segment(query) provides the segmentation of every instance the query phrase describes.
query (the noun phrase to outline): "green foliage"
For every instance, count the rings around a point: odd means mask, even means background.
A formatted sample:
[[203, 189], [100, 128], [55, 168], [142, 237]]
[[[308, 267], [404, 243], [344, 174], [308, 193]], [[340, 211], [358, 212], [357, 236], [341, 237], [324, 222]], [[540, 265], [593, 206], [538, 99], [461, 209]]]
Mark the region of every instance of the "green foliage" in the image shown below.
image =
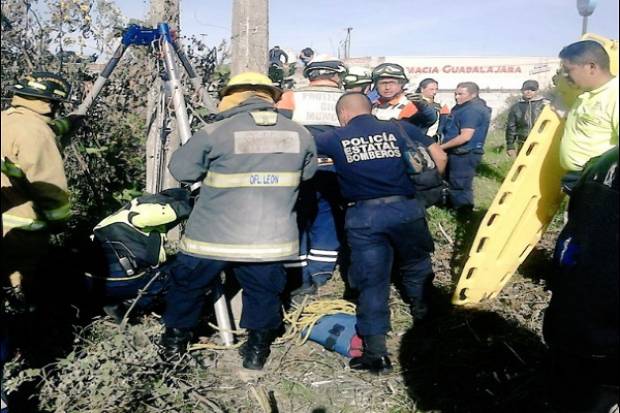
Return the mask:
[[[65, 168], [70, 186], [73, 208], [73, 216], [66, 234], [78, 241], [88, 234], [97, 222], [117, 209], [123, 204], [144, 191], [146, 158], [145, 145], [147, 134], [146, 120], [147, 96], [159, 73], [158, 63], [150, 48], [141, 47], [128, 50], [90, 111], [83, 127], [78, 130], [64, 149]], [[64, 113], [71, 112], [92, 86], [97, 72], [103, 66], [94, 60], [98, 55], [86, 56], [85, 50], [95, 44], [104, 56], [110, 55], [114, 37], [118, 37], [127, 23], [112, 0], [73, 0], [26, 2], [19, 0], [8, 0], [2, 2], [2, 90], [33, 70], [45, 70], [62, 73], [73, 86], [72, 102], [65, 105]], [[225, 61], [228, 57], [226, 43], [222, 42], [217, 48], [210, 48], [193, 36], [187, 40], [186, 55], [203, 81], [213, 93], [228, 79], [229, 71]], [[8, 103], [8, 99], [3, 99], [3, 109]]]

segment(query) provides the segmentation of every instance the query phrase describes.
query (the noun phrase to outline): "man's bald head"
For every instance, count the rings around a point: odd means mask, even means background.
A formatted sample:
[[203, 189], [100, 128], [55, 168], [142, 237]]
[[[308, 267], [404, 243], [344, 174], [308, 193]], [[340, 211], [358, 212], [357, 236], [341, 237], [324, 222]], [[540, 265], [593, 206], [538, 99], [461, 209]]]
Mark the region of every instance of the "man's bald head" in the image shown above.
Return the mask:
[[338, 118], [342, 126], [345, 126], [352, 119], [357, 116], [367, 114], [371, 114], [372, 109], [372, 105], [366, 94], [359, 92], [349, 92], [342, 95], [337, 102], [336, 107]]

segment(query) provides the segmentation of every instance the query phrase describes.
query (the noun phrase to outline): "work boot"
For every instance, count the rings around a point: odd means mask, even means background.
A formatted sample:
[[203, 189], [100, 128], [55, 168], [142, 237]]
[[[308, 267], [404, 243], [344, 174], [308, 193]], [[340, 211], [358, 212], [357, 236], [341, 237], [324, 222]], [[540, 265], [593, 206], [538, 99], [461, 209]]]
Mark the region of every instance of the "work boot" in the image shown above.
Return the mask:
[[102, 307], [104, 313], [112, 318], [116, 324], [120, 324], [122, 321], [129, 307], [125, 306], [125, 304], [121, 302], [121, 303], [112, 304], [106, 305]]
[[425, 323], [429, 320], [429, 307], [424, 300], [411, 300], [410, 310], [414, 323], [414, 325], [418, 326]]
[[387, 354], [386, 341], [386, 335], [375, 335], [371, 336], [363, 336], [364, 346], [363, 356], [350, 359], [349, 367], [353, 370], [365, 370], [376, 375], [388, 373], [392, 372], [392, 364]]
[[168, 359], [176, 358], [182, 355], [187, 351], [187, 347], [192, 337], [191, 331], [187, 329], [173, 328], [169, 328], [167, 327], [161, 337], [160, 342], [162, 349], [162, 355]]
[[312, 297], [316, 296], [318, 289], [315, 284], [307, 284], [309, 285], [304, 285], [292, 291], [290, 295], [291, 297], [291, 303], [296, 306], [301, 306], [305, 298], [308, 297], [308, 300], [305, 301], [308, 302], [312, 299]]
[[275, 330], [249, 330], [248, 341], [240, 348], [239, 353], [243, 359], [243, 367], [247, 369], [256, 370], [262, 370], [265, 363], [270, 353], [270, 346], [275, 336]]

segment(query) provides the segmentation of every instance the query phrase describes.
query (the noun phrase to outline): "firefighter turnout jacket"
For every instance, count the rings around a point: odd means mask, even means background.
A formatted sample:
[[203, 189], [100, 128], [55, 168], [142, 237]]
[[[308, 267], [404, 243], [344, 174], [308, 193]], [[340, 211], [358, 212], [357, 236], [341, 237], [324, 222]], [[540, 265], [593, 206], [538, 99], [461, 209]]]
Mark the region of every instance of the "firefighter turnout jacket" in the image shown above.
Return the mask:
[[221, 114], [223, 119], [207, 126], [173, 154], [169, 167], [171, 173], [179, 181], [189, 183], [202, 181], [199, 198], [189, 218], [181, 246], [184, 253], [199, 257], [227, 261], [252, 262], [269, 262], [296, 258], [299, 253], [298, 233], [294, 208], [297, 199], [299, 184], [313, 176], [317, 167], [315, 143], [307, 130], [276, 112], [273, 104], [261, 98], [250, 98], [240, 105]]
[[11, 230], [39, 231], [47, 228], [48, 224], [66, 220], [70, 215], [70, 207], [68, 189], [62, 158], [57, 145], [54, 133], [50, 127], [52, 111], [49, 102], [14, 96], [11, 107], [1, 113], [2, 204], [3, 236]]

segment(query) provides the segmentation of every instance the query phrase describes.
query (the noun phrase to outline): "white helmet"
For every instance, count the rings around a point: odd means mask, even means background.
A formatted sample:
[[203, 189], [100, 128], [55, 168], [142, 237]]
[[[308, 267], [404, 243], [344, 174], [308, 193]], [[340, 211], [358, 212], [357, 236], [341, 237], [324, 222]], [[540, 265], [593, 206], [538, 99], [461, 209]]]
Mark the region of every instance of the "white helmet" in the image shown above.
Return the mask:
[[359, 66], [353, 66], [349, 68], [347, 73], [344, 78], [344, 89], [350, 89], [359, 86], [366, 86], [372, 84], [371, 73], [371, 69]]

